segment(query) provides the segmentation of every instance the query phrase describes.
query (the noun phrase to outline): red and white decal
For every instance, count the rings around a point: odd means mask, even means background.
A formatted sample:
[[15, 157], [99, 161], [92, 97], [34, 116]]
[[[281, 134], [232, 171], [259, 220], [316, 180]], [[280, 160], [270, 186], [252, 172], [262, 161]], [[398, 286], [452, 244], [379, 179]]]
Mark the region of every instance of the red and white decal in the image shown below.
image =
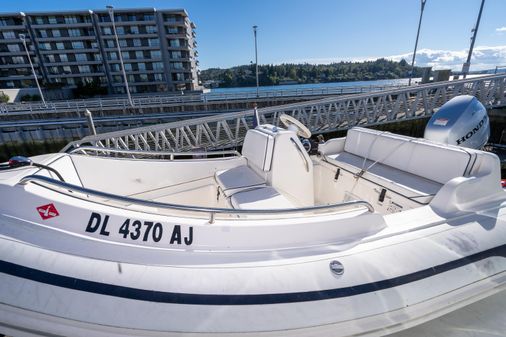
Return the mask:
[[37, 207], [37, 210], [42, 219], [45, 220], [58, 216], [59, 216], [59, 214], [55, 206], [51, 203], [52, 204], [48, 204], [41, 206]]

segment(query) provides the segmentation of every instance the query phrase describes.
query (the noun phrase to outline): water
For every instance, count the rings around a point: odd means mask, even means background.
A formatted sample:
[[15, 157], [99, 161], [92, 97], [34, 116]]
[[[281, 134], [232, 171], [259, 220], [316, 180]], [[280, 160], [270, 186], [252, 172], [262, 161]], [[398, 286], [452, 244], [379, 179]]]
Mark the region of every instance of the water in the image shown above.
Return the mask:
[[[300, 90], [329, 88], [352, 87], [386, 86], [397, 86], [408, 85], [409, 79], [390, 79], [384, 80], [362, 81], [338, 82], [321, 83], [301, 84], [293, 84], [269, 86], [263, 86], [259, 87], [259, 91], [263, 92], [281, 90]], [[236, 87], [232, 88], [215, 88], [211, 89], [210, 93], [226, 93], [249, 92], [256, 92], [256, 87]], [[421, 78], [414, 78], [413, 81], [418, 82]]]

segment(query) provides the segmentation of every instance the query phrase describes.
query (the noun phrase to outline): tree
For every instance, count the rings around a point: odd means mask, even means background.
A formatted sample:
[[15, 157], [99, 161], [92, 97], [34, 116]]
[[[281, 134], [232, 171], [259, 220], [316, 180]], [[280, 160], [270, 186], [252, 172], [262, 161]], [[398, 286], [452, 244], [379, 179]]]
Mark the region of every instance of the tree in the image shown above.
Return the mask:
[[5, 103], [9, 102], [9, 98], [10, 99], [8, 95], [3, 92], [0, 92], [0, 103]]

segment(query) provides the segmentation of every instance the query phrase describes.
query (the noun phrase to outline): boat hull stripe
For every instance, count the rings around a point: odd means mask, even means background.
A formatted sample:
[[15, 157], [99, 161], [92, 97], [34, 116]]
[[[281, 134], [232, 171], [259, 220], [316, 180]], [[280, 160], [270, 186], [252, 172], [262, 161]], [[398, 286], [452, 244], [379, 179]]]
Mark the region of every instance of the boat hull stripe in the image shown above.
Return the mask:
[[506, 257], [506, 244], [491, 249], [429, 268], [408, 274], [384, 280], [347, 287], [314, 291], [266, 294], [201, 294], [179, 293], [159, 291], [135, 288], [104, 283], [76, 278], [52, 273], [0, 260], [0, 272], [6, 274], [54, 286], [97, 294], [151, 302], [196, 305], [256, 305], [289, 303], [315, 301], [347, 297], [388, 289], [424, 279], [439, 274], [494, 256]]

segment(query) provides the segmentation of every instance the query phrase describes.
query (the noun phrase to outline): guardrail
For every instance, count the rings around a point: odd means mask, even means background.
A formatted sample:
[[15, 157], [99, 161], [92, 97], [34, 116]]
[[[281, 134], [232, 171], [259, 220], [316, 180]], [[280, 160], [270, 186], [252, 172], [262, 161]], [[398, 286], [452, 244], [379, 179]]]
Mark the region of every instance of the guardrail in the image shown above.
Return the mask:
[[58, 101], [49, 101], [45, 104], [41, 102], [14, 103], [0, 104], [0, 116], [19, 115], [37, 113], [54, 113], [71, 111], [82, 112], [87, 109], [91, 111], [101, 111], [115, 109], [133, 110], [146, 107], [193, 103], [203, 103], [215, 101], [223, 101], [244, 100], [261, 98], [292, 97], [337, 95], [352, 94], [379, 91], [387, 89], [406, 87], [406, 85], [398, 84], [386, 84], [384, 85], [354, 86], [342, 86], [315, 88], [281, 89], [282, 90], [260, 90], [258, 97], [255, 91], [219, 92], [212, 92], [199, 94], [177, 95], [162, 95], [134, 96], [132, 100], [134, 106], [130, 106], [129, 101], [125, 98], [120, 97], [116, 98], [91, 99]]
[[[300, 120], [313, 132], [321, 133], [347, 129], [357, 125], [365, 126], [427, 117], [450, 99], [456, 96], [466, 94], [475, 96], [488, 108], [506, 106], [506, 75], [494, 75], [470, 79], [421, 85], [372, 93], [328, 98], [259, 109], [261, 123], [279, 125], [279, 115], [288, 114]], [[84, 145], [107, 148], [147, 151], [190, 151], [194, 149], [204, 149], [208, 150], [233, 147], [241, 144], [246, 133], [252, 126], [253, 109], [239, 112], [230, 113], [120, 131], [85, 137], [81, 140], [69, 143], [62, 151], [66, 151]]]
[[[18, 184], [36, 183], [42, 186], [46, 184], [52, 187], [60, 188], [61, 193], [69, 195], [75, 198], [77, 193], [82, 194], [84, 200], [93, 201], [88, 198], [91, 196], [104, 199], [103, 204], [105, 203], [113, 207], [111, 201], [122, 203], [126, 205], [138, 205], [151, 208], [156, 208], [158, 213], [160, 209], [168, 209], [172, 211], [180, 211], [201, 214], [206, 214], [209, 219], [209, 223], [214, 223], [216, 214], [230, 215], [235, 216], [255, 215], [265, 218], [287, 215], [291, 217], [295, 214], [300, 214], [305, 217], [313, 215], [318, 215], [327, 214], [333, 210], [335, 211], [344, 209], [361, 207], [366, 208], [369, 212], [374, 213], [374, 209], [372, 205], [365, 201], [359, 200], [327, 205], [314, 206], [308, 207], [280, 209], [240, 209], [218, 208], [191, 206], [165, 203], [134, 198], [118, 195], [86, 188], [39, 175], [31, 175], [21, 178]], [[130, 206], [128, 209], [133, 210]]]

